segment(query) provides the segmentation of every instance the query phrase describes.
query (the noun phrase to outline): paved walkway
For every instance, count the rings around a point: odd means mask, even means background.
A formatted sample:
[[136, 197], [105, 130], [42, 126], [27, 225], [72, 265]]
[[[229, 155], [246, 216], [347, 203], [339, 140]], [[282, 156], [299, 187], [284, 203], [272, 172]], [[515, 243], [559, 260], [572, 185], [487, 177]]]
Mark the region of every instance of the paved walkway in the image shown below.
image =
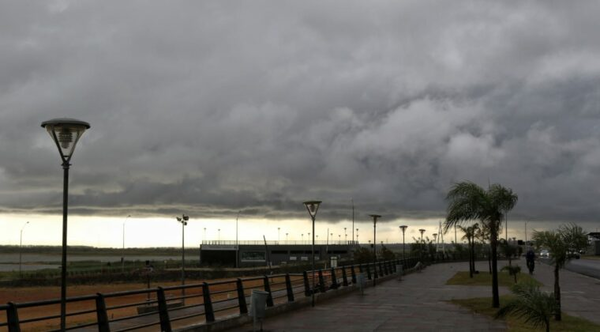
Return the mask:
[[[491, 297], [491, 288], [487, 286], [475, 287], [444, 285], [458, 271], [468, 271], [468, 263], [448, 263], [430, 266], [420, 273], [415, 273], [405, 276], [402, 281], [394, 280], [385, 281], [373, 288], [366, 288], [364, 296], [357, 292], [318, 304], [315, 308], [306, 308], [266, 319], [263, 326], [265, 331], [361, 331], [506, 331], [505, 324], [482, 315], [476, 315], [465, 309], [447, 302], [452, 299], [480, 297]], [[575, 316], [580, 316], [600, 324], [600, 293], [598, 292], [600, 280], [561, 270], [561, 279], [563, 311]], [[543, 283], [546, 291], [553, 291], [553, 269], [545, 264], [537, 264], [534, 276]], [[481, 271], [488, 271], [487, 262], [477, 262], [477, 268]], [[246, 325], [235, 331], [252, 331], [252, 325]], [[524, 260], [512, 262], [521, 266], [526, 272]], [[505, 287], [500, 287], [500, 294], [510, 293]], [[499, 262], [500, 268], [505, 262]]]
[[[420, 273], [415, 273], [405, 276], [402, 281], [390, 280], [366, 289], [364, 296], [357, 292], [318, 304], [315, 308], [306, 308], [266, 319], [263, 326], [265, 331], [355, 331], [360, 332], [377, 331], [505, 331], [507, 326], [501, 321], [495, 321], [485, 316], [472, 314], [470, 311], [446, 302], [453, 298], [491, 297], [491, 287], [448, 286], [444, 283], [458, 271], [468, 270], [468, 263], [449, 263], [430, 266]], [[236, 331], [252, 331], [252, 325], [246, 325]], [[488, 264], [478, 263], [478, 269], [483, 270]], [[507, 293], [506, 289], [501, 289], [501, 293]]]
[[[561, 289], [561, 299], [562, 311], [574, 316], [581, 317], [596, 323], [600, 325], [600, 280], [562, 269], [559, 274], [560, 285]], [[544, 284], [543, 289], [553, 293], [554, 277], [553, 267], [542, 263], [536, 263], [536, 267], [534, 273], [535, 278]], [[524, 266], [524, 262], [518, 265]]]

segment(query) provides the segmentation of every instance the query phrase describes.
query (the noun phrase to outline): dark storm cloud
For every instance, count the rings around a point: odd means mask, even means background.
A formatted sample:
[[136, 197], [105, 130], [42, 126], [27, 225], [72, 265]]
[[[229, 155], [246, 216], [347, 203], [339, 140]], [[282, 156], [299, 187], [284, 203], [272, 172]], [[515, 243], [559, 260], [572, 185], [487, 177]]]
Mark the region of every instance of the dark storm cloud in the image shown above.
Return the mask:
[[598, 3], [579, 1], [577, 7], [560, 2], [532, 1], [522, 3], [422, 1], [326, 2], [267, 1], [214, 3], [53, 1], [40, 3], [16, 2], [1, 4], [0, 124], [0, 205], [5, 212], [59, 213], [62, 173], [57, 153], [39, 124], [49, 118], [67, 116], [89, 121], [93, 128], [83, 137], [72, 161], [71, 212], [98, 215], [171, 215], [183, 210], [198, 217], [233, 217], [240, 209], [251, 216], [281, 219], [305, 215], [300, 201], [319, 198], [326, 202], [319, 215], [334, 222], [349, 217], [352, 197], [361, 213], [379, 212], [389, 221], [397, 217], [436, 218], [444, 216], [444, 195], [455, 181], [470, 180], [485, 186], [489, 181], [505, 184], [521, 196], [513, 215], [526, 219], [591, 221], [600, 213], [597, 202], [600, 165], [600, 38], [597, 33]]

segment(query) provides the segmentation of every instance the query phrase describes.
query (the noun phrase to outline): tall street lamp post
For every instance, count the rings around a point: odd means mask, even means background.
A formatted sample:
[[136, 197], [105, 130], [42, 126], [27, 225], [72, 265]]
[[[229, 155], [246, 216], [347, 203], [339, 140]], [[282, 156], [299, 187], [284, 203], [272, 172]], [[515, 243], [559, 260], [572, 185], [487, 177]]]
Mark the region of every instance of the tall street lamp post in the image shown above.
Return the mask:
[[125, 225], [130, 215], [128, 215], [122, 225], [122, 264], [122, 273], [124, 273], [124, 268], [125, 262], [124, 258], [125, 252]]
[[314, 295], [315, 291], [315, 253], [314, 249], [315, 241], [315, 221], [319, 206], [323, 202], [319, 201], [307, 201], [303, 202], [312, 220], [312, 235], [313, 233], [311, 250], [312, 254], [312, 276], [311, 299], [311, 304], [313, 308], [315, 304], [315, 299]]
[[22, 227], [20, 231], [20, 235], [19, 254], [19, 275], [21, 278], [22, 272], [22, 241], [23, 231], [29, 222], [28, 220]]
[[382, 215], [377, 215], [373, 214], [369, 216], [373, 218], [374, 232], [373, 244], [374, 254], [374, 271], [373, 286], [376, 286], [376, 280], [378, 276], [377, 271], [377, 261], [376, 242], [376, 227], [377, 219], [382, 217], [380, 216]]
[[424, 251], [425, 251], [425, 244], [423, 239], [423, 235], [426, 230], [424, 229], [419, 229], [419, 231], [421, 235], [420, 251], [420, 255], [421, 259], [422, 259]]
[[[188, 216], [184, 214], [183, 213], [181, 217], [176, 217], [177, 221], [181, 223], [182, 227], [182, 257], [181, 278], [181, 283], [183, 287], [185, 284], [185, 245], [184, 241], [185, 237], [185, 227], [187, 224], [188, 219], [189, 221], [189, 216]], [[186, 303], [185, 302], [185, 288], [182, 287], [182, 304]]]
[[238, 213], [236, 219], [236, 264], [236, 268], [239, 268], [239, 246], [238, 227], [238, 221], [241, 211], [238, 211]]
[[398, 227], [402, 230], [403, 247], [403, 259], [405, 259], [405, 232], [408, 226], [406, 225], [402, 225]]
[[57, 147], [63, 163], [62, 164], [64, 174], [63, 178], [63, 216], [62, 239], [61, 278], [61, 301], [60, 327], [64, 332], [66, 325], [66, 276], [67, 254], [67, 234], [68, 224], [67, 220], [68, 210], [68, 184], [70, 161], [74, 152], [76, 144], [85, 131], [90, 128], [89, 123], [71, 118], [58, 118], [43, 122], [41, 126], [47, 130]]

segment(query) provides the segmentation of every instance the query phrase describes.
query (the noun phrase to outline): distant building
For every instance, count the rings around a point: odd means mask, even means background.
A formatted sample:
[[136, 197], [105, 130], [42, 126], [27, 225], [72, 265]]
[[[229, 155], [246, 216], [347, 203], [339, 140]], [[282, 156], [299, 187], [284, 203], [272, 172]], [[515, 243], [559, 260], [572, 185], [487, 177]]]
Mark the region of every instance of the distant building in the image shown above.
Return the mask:
[[[240, 241], [238, 246], [235, 241], [204, 241], [200, 248], [200, 266], [244, 267], [266, 266], [268, 261], [273, 265], [302, 262], [311, 262], [312, 252], [312, 247], [310, 243], [292, 243], [284, 241], [267, 241], [267, 245], [262, 241]], [[342, 242], [326, 243], [321, 242], [315, 243], [315, 261], [325, 260], [329, 261], [333, 257], [340, 259], [352, 259], [352, 250], [356, 245], [351, 242]], [[235, 249], [239, 248], [239, 252]]]

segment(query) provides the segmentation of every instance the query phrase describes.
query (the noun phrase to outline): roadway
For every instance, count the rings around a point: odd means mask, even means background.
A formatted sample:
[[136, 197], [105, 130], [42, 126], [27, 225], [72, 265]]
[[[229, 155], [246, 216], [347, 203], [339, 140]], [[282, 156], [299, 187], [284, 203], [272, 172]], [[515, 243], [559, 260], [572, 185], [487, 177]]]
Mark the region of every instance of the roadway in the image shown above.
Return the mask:
[[[598, 279], [600, 279], [600, 260], [592, 259], [587, 259], [584, 258], [580, 259], [573, 259], [565, 265], [564, 269], [577, 273]], [[550, 264], [548, 259], [538, 259], [545, 263]]]

